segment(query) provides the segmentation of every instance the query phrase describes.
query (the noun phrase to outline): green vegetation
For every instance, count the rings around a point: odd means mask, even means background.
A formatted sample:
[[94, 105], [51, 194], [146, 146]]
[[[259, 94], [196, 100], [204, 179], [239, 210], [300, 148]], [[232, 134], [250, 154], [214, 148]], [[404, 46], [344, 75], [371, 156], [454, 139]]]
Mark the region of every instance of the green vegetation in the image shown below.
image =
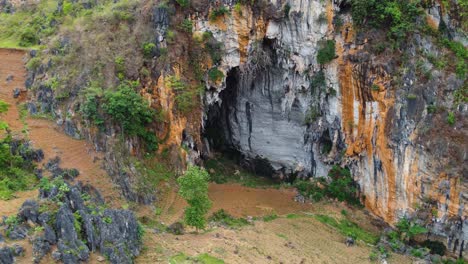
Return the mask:
[[304, 123], [308, 125], [312, 124], [313, 122], [317, 121], [320, 116], [320, 112], [315, 106], [311, 106], [310, 108], [305, 115], [305, 118]]
[[189, 6], [190, 5], [190, 1], [188, 0], [176, 0], [176, 1], [181, 7], [185, 8]]
[[283, 8], [284, 16], [286, 18], [290, 17], [289, 16], [290, 11], [291, 9], [291, 5], [288, 3], [286, 3]]
[[352, 3], [352, 15], [354, 24], [359, 27], [371, 26], [377, 28], [388, 28], [388, 38], [399, 42], [405, 39], [408, 33], [412, 32], [416, 28], [415, 24], [418, 17], [423, 12], [420, 5], [420, 1], [388, 0], [384, 1], [353, 0]]
[[208, 71], [208, 76], [210, 81], [215, 82], [217, 82], [223, 79], [221, 78], [224, 78], [224, 73], [217, 68], [213, 68]]
[[462, 43], [456, 41], [452, 41], [445, 38], [440, 41], [443, 45], [454, 53], [457, 60], [456, 61], [455, 70], [459, 78], [464, 79], [465, 79], [466, 75], [468, 71], [468, 67], [467, 63], [468, 57], [468, 51]]
[[156, 45], [154, 43], [148, 42], [143, 44], [143, 53], [145, 57], [149, 58], [153, 56], [154, 56], [156, 49]]
[[[310, 78], [310, 83], [311, 87], [316, 88], [317, 88], [320, 90], [325, 87], [326, 87], [326, 80], [324, 72], [321, 70], [316, 73], [313, 74]], [[314, 92], [313, 90], [312, 88], [312, 92]]]
[[449, 112], [447, 116], [447, 123], [452, 126], [455, 125], [456, 121], [456, 118], [454, 112]]
[[175, 95], [175, 101], [177, 110], [183, 113], [188, 113], [194, 109], [198, 105], [199, 99], [197, 96], [200, 94], [202, 87], [194, 87], [189, 85], [185, 82], [179, 78], [175, 76], [168, 76], [166, 79], [166, 86], [174, 91]]
[[317, 62], [322, 65], [326, 64], [330, 62], [336, 57], [335, 48], [335, 41], [333, 40], [327, 40], [325, 41], [321, 41], [319, 44], [320, 47], [318, 51], [317, 58]]
[[193, 24], [191, 20], [189, 19], [184, 19], [182, 23], [182, 24], [178, 27], [182, 30], [187, 33], [192, 33], [193, 28]]
[[328, 182], [324, 177], [313, 178], [309, 180], [297, 180], [294, 185], [302, 195], [314, 201], [319, 201], [326, 197], [334, 198], [340, 201], [345, 201], [350, 204], [355, 205], [361, 205], [357, 192], [357, 188], [355, 183], [353, 180], [349, 169], [340, 167], [335, 165], [328, 174], [329, 178]]
[[274, 220], [278, 218], [278, 215], [277, 215], [273, 213], [274, 214], [267, 215], [262, 217], [262, 220], [265, 222], [269, 222]]
[[[401, 241], [409, 241], [413, 239], [414, 237], [418, 235], [427, 233], [427, 229], [414, 222], [410, 221], [406, 218], [403, 218], [399, 220], [399, 221], [396, 225], [397, 230], [396, 233]], [[395, 235], [391, 235], [392, 238]]]
[[210, 222], [215, 222], [227, 227], [234, 228], [239, 228], [243, 226], [249, 225], [249, 222], [244, 218], [236, 218], [232, 216], [222, 209], [218, 211], [217, 211], [210, 216], [209, 219]]
[[184, 216], [186, 224], [195, 227], [197, 230], [205, 228], [206, 224], [205, 216], [210, 208], [212, 204], [208, 196], [208, 185], [209, 175], [204, 169], [196, 166], [189, 166], [185, 174], [177, 180], [179, 187], [179, 194], [186, 200], [189, 205], [185, 210]]
[[321, 222], [337, 229], [341, 233], [346, 236], [352, 237], [352, 238], [363, 241], [370, 244], [377, 244], [379, 237], [376, 235], [371, 233], [364, 230], [355, 223], [345, 219], [338, 220], [332, 217], [325, 215], [315, 215], [316, 219]]
[[173, 256], [169, 259], [169, 263], [172, 264], [189, 264], [193, 263], [210, 264], [224, 264], [224, 261], [215, 257], [212, 256], [206, 253], [201, 254], [195, 257], [190, 257], [183, 253], [179, 253], [179, 254]]
[[137, 136], [142, 139], [148, 152], [152, 152], [156, 150], [158, 144], [156, 136], [154, 132], [148, 130], [146, 127], [154, 121], [156, 113], [143, 98], [140, 94], [135, 91], [139, 84], [138, 82], [125, 81], [119, 85], [115, 91], [111, 90], [107, 90], [103, 93], [101, 88], [94, 88], [87, 90], [84, 103], [81, 107], [81, 111], [85, 117], [92, 121], [96, 125], [101, 126], [104, 122], [104, 117], [107, 116], [111, 118], [111, 122], [120, 126], [122, 134], [129, 136]]
[[[33, 151], [27, 143], [26, 141], [18, 140], [14, 140], [8, 130], [8, 124], [4, 121], [0, 121], [0, 130], [7, 130], [5, 137], [0, 139], [0, 199], [5, 200], [13, 198], [15, 192], [32, 188], [37, 182], [36, 178], [34, 174], [35, 165], [32, 160]], [[9, 105], [0, 99], [0, 115], [8, 111]]]
[[228, 8], [224, 6], [220, 6], [222, 7], [216, 8], [211, 11], [210, 18], [211, 21], [215, 21], [219, 18], [229, 14], [229, 12], [230, 12]]
[[13, 198], [15, 192], [32, 188], [37, 182], [34, 172], [35, 165], [31, 160], [27, 160], [19, 153], [31, 152], [32, 150], [24, 142], [16, 142], [15, 145], [19, 143], [19, 145], [13, 148], [13, 139], [8, 135], [6, 138], [0, 140], [0, 199], [7, 200]]

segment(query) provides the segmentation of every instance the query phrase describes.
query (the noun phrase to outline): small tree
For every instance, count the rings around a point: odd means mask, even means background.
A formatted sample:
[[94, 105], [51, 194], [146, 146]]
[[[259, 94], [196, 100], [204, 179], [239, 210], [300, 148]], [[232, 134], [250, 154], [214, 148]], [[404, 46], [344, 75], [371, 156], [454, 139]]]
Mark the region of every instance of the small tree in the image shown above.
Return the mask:
[[208, 185], [209, 175], [205, 169], [195, 166], [190, 166], [184, 176], [180, 177], [178, 181], [180, 187], [179, 194], [188, 202], [189, 206], [185, 210], [185, 220], [186, 224], [195, 227], [197, 230], [205, 228], [206, 224], [206, 216], [213, 203], [209, 200], [208, 193]]

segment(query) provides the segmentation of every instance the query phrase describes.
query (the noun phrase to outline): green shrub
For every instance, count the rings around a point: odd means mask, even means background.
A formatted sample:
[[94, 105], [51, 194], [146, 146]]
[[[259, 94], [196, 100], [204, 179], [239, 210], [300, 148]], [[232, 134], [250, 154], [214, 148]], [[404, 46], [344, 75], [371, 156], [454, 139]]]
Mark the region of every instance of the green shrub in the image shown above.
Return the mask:
[[223, 79], [221, 78], [224, 78], [224, 73], [218, 69], [217, 68], [213, 68], [208, 71], [208, 74], [210, 81], [215, 82], [217, 82]]
[[181, 7], [185, 8], [189, 6], [190, 5], [190, 1], [188, 0], [176, 0], [176, 1]]
[[121, 128], [121, 130], [124, 135], [137, 136], [144, 140], [146, 149], [151, 152], [157, 149], [157, 139], [155, 133], [147, 130], [146, 126], [153, 122], [156, 113], [143, 98], [143, 97], [134, 90], [139, 83], [131, 82], [124, 82], [118, 86], [116, 91], [107, 91], [104, 95], [102, 106], [103, 112], [111, 117], [113, 123], [118, 124]]
[[406, 218], [403, 218], [398, 221], [396, 225], [397, 231], [398, 236], [401, 241], [409, 241], [413, 239], [414, 237], [418, 235], [427, 233], [427, 229], [414, 222], [411, 221]]
[[238, 228], [247, 225], [249, 225], [249, 222], [244, 218], [236, 218], [227, 213], [225, 210], [221, 209], [211, 214], [213, 215], [209, 217], [209, 221], [215, 222], [226, 226], [234, 228]]
[[184, 19], [182, 23], [182, 24], [178, 27], [182, 30], [188, 33], [192, 33], [193, 25], [192, 21], [189, 19]]
[[262, 219], [264, 222], [269, 222], [274, 220], [278, 218], [279, 217], [275, 214], [271, 214], [269, 215], [263, 216]]
[[149, 58], [153, 56], [154, 56], [156, 49], [156, 45], [154, 43], [148, 42], [143, 44], [143, 53], [145, 57]]
[[351, 14], [352, 12], [353, 23], [358, 27], [362, 27], [367, 25], [378, 28], [388, 28], [388, 37], [393, 40], [400, 42], [405, 39], [407, 34], [416, 28], [415, 24], [417, 19], [423, 12], [419, 1], [405, 1], [397, 0], [379, 1], [357, 0], [353, 0], [351, 3], [352, 7]]
[[[25, 153], [32, 152], [28, 145], [25, 145], [25, 142], [21, 141], [17, 142], [13, 142], [10, 136], [8, 134], [6, 137], [0, 140], [0, 199], [5, 200], [11, 199], [15, 192], [32, 188], [37, 182], [36, 178], [33, 173], [35, 166], [33, 162], [24, 158], [20, 153]], [[13, 144], [18, 145], [14, 148], [11, 148]]]
[[319, 43], [320, 48], [318, 51], [317, 58], [317, 62], [322, 65], [326, 64], [332, 61], [335, 57], [336, 56], [335, 51], [335, 41], [333, 40], [327, 40]]
[[183, 113], [188, 113], [198, 105], [197, 95], [199, 95], [200, 91], [199, 87], [194, 87], [196, 88], [191, 87], [179, 78], [174, 76], [170, 76], [166, 78], [166, 86], [174, 91], [175, 95], [175, 101], [177, 110]]
[[229, 14], [229, 9], [227, 7], [223, 6], [221, 6], [221, 7], [213, 9], [210, 15], [210, 20], [212, 21], [216, 21], [218, 18], [226, 15]]
[[[313, 88], [317, 88], [320, 90], [325, 87], [326, 87], [326, 80], [324, 72], [321, 70], [311, 76], [310, 83], [311, 87]], [[314, 92], [313, 90], [312, 88], [312, 92]]]
[[31, 58], [26, 65], [26, 67], [28, 70], [32, 70], [33, 71], [37, 69], [41, 64], [41, 59], [38, 57], [33, 57], [35, 58]]
[[363, 241], [370, 244], [376, 244], [379, 238], [378, 236], [366, 231], [357, 225], [357, 224], [346, 219], [336, 220], [336, 219], [326, 215], [315, 215], [315, 218], [319, 221], [335, 228], [343, 235], [352, 237], [355, 239]]
[[447, 118], [447, 123], [452, 126], [455, 125], [456, 121], [456, 118], [454, 112], [449, 112]]
[[20, 38], [19, 45], [23, 47], [28, 47], [33, 46], [38, 44], [39, 40], [36, 34], [38, 34], [31, 28], [25, 28], [21, 33]]
[[290, 17], [289, 16], [290, 11], [291, 9], [291, 5], [288, 3], [287, 2], [284, 6], [283, 11], [285, 19], [286, 18]]
[[236, 12], [240, 15], [242, 15], [242, 4], [239, 2], [237, 2], [234, 6], [234, 8], [235, 12]]
[[179, 193], [187, 202], [189, 206], [185, 210], [184, 216], [186, 224], [195, 227], [197, 230], [205, 228], [206, 224], [205, 216], [211, 207], [212, 203], [208, 196], [208, 186], [209, 176], [207, 172], [202, 168], [194, 166], [189, 166], [185, 174], [177, 180], [179, 187]]
[[318, 117], [320, 117], [320, 113], [318, 109], [315, 107], [311, 107], [307, 112], [305, 116], [305, 118], [304, 123], [308, 125], [309, 125], [318, 120]]
[[321, 201], [325, 196], [336, 199], [340, 201], [345, 201], [353, 205], [360, 205], [360, 201], [357, 192], [357, 187], [350, 173], [349, 169], [340, 167], [335, 165], [329, 172], [329, 182], [323, 177], [314, 178], [308, 181], [300, 180], [297, 181], [293, 184], [302, 195], [314, 201]]

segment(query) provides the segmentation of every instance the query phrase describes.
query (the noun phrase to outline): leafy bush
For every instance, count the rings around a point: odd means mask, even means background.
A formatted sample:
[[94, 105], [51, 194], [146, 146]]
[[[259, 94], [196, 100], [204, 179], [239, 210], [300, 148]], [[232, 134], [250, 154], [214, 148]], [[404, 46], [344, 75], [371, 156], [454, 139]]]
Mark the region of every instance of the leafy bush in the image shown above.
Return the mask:
[[408, 1], [396, 0], [378, 1], [358, 0], [354, 0], [351, 2], [352, 6], [352, 15], [354, 24], [359, 27], [369, 25], [378, 28], [389, 28], [388, 37], [393, 40], [402, 41], [408, 33], [415, 29], [415, 25], [417, 17], [423, 12], [419, 1]]
[[188, 33], [192, 33], [193, 25], [192, 21], [189, 19], [184, 19], [182, 23], [179, 26], [180, 29]]
[[447, 123], [452, 126], [455, 125], [456, 121], [455, 114], [453, 112], [449, 112], [447, 118]]
[[330, 171], [328, 175], [330, 179], [328, 183], [324, 177], [314, 178], [308, 181], [300, 180], [296, 181], [294, 185], [302, 195], [314, 201], [321, 201], [325, 196], [336, 199], [340, 201], [345, 201], [353, 205], [360, 205], [360, 201], [357, 195], [357, 187], [351, 176], [349, 169], [340, 167], [335, 165]]
[[216, 21], [218, 18], [223, 16], [229, 14], [229, 9], [227, 7], [223, 6], [221, 6], [221, 7], [213, 9], [210, 15], [210, 20], [212, 21]]
[[214, 82], [218, 82], [219, 81], [223, 78], [224, 78], [224, 73], [218, 69], [216, 68], [212, 68], [214, 69], [209, 70], [208, 74], [210, 81]]
[[183, 113], [187, 113], [189, 112], [198, 105], [197, 95], [200, 93], [200, 87], [192, 87], [187, 84], [179, 78], [172, 76], [168, 76], [166, 79], [166, 86], [174, 91], [175, 95], [175, 101], [177, 110]]
[[320, 43], [319, 42], [320, 48], [318, 51], [317, 58], [317, 62], [322, 65], [331, 62], [335, 57], [336, 56], [335, 51], [335, 41], [333, 40], [327, 40]]
[[288, 3], [287, 2], [284, 6], [283, 11], [285, 19], [286, 18], [290, 17], [289, 16], [290, 11], [291, 9], [291, 5]]
[[346, 219], [336, 220], [336, 219], [326, 215], [315, 215], [315, 218], [319, 221], [323, 223], [331, 226], [337, 229], [341, 233], [346, 236], [354, 237], [352, 238], [363, 241], [370, 244], [376, 244], [379, 238], [375, 235], [371, 233], [364, 230], [356, 224]]
[[154, 56], [156, 50], [156, 46], [155, 44], [151, 42], [148, 42], [143, 44], [143, 53], [145, 57], [149, 58], [153, 56]]
[[325, 87], [326, 85], [326, 80], [324, 72], [322, 70], [320, 71], [311, 76], [310, 83], [311, 87], [321, 89]]
[[38, 44], [38, 40], [39, 41], [37, 36], [33, 29], [29, 28], [25, 28], [27, 29], [24, 29], [20, 36], [20, 38], [19, 45], [23, 47], [29, 47]]
[[146, 149], [151, 152], [157, 149], [157, 140], [154, 132], [148, 131], [145, 126], [153, 122], [156, 113], [141, 96], [134, 90], [139, 83], [131, 82], [125, 82], [118, 86], [116, 91], [107, 91], [104, 95], [104, 102], [102, 106], [103, 111], [110, 116], [115, 124], [119, 124], [124, 134], [131, 136], [138, 136], [143, 139], [146, 144]]
[[208, 184], [209, 176], [205, 169], [195, 166], [189, 166], [185, 174], [177, 180], [179, 187], [179, 193], [187, 202], [189, 206], [185, 210], [185, 222], [189, 225], [195, 227], [197, 230], [205, 228], [206, 224], [205, 216], [211, 207], [212, 203], [208, 196]]
[[413, 239], [416, 235], [423, 234], [427, 233], [427, 229], [414, 222], [411, 221], [406, 218], [401, 218], [396, 225], [397, 231], [398, 236], [401, 241], [409, 241]]
[[9, 135], [0, 141], [0, 199], [6, 200], [12, 198], [15, 192], [32, 188], [37, 181], [34, 172], [33, 174], [35, 166], [32, 160], [26, 159], [21, 153], [26, 153], [32, 150], [22, 141], [13, 142], [13, 141]]
[[209, 221], [215, 222], [229, 227], [236, 228], [241, 227], [247, 225], [249, 225], [249, 222], [244, 218], [236, 218], [227, 213], [224, 209], [221, 209], [213, 213], [213, 215], [209, 217]]
[[176, 0], [176, 1], [181, 7], [185, 8], [189, 6], [190, 5], [190, 1], [188, 0]]

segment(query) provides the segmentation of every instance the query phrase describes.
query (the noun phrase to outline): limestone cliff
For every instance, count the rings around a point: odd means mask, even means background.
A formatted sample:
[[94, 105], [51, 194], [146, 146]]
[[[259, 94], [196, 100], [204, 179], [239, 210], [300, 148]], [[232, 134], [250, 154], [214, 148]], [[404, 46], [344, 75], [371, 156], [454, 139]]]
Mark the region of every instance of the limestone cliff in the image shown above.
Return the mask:
[[[142, 27], [146, 30], [140, 37], [149, 36], [159, 52], [153, 61], [145, 62], [130, 49], [126, 55], [131, 57], [135, 71], [127, 71], [127, 75], [142, 79], [141, 93], [152, 107], [165, 110], [165, 121], [151, 127], [161, 140], [160, 155], [164, 149], [176, 157], [171, 161], [179, 169], [187, 162], [200, 162], [200, 157], [209, 156], [213, 150], [234, 151], [242, 157], [244, 165], [258, 172], [288, 180], [326, 175], [332, 165], [350, 166], [366, 208], [389, 223], [394, 223], [402, 216], [414, 216], [432, 228], [432, 233], [445, 239], [452, 251], [466, 251], [464, 244], [468, 240], [467, 193], [467, 129], [466, 78], [458, 76], [448, 60], [445, 68], [437, 62], [442, 57], [453, 60], [453, 52], [438, 44], [434, 36], [420, 32], [413, 33], [400, 48], [392, 48], [383, 30], [356, 31], [350, 13], [350, 1], [291, 0], [262, 2], [253, 4], [235, 5], [229, 1], [210, 3], [206, 1], [194, 1], [192, 13], [179, 6], [156, 6], [146, 3], [141, 9], [141, 21], [131, 26], [132, 31]], [[30, 74], [30, 82], [37, 88], [35, 97], [31, 100], [30, 109], [54, 112], [59, 124], [71, 135], [84, 137], [95, 143], [96, 148], [107, 152], [106, 166], [129, 199], [144, 201], [151, 200], [135, 190], [135, 174], [139, 173], [133, 163], [125, 163], [123, 157], [132, 154], [142, 158], [141, 142], [134, 138], [127, 138], [121, 145], [116, 144], [119, 131], [109, 122], [101, 132], [81, 118], [75, 106], [82, 100], [78, 92], [87, 80], [76, 84], [77, 89], [66, 101], [54, 100], [58, 96], [46, 85], [39, 85], [48, 80], [46, 64]], [[437, 28], [444, 26], [449, 37], [466, 44], [466, 35], [459, 15], [457, 1], [451, 1], [450, 9], [434, 0], [424, 8], [428, 25]], [[170, 76], [184, 80], [191, 86], [203, 85], [204, 95], [199, 97], [191, 96], [192, 101], [200, 100], [200, 105], [183, 114], [177, 111], [177, 90], [170, 89]], [[211, 48], [219, 44], [223, 53], [219, 59], [199, 58], [200, 64], [194, 67], [192, 53], [195, 48]], [[328, 45], [336, 49], [336, 57], [329, 62], [319, 64], [317, 54]], [[197, 71], [213, 69], [223, 72], [223, 77], [211, 81], [208, 74], [196, 78]], [[174, 24], [188, 32], [183, 38], [172, 36], [171, 29]], [[162, 60], [162, 51], [175, 47], [168, 55], [173, 61]], [[138, 73], [138, 67], [152, 70], [144, 77]], [[89, 60], [97, 60], [106, 54], [90, 54]], [[205, 37], [212, 38], [212, 44], [206, 41]], [[104, 67], [103, 72], [115, 70]]]

